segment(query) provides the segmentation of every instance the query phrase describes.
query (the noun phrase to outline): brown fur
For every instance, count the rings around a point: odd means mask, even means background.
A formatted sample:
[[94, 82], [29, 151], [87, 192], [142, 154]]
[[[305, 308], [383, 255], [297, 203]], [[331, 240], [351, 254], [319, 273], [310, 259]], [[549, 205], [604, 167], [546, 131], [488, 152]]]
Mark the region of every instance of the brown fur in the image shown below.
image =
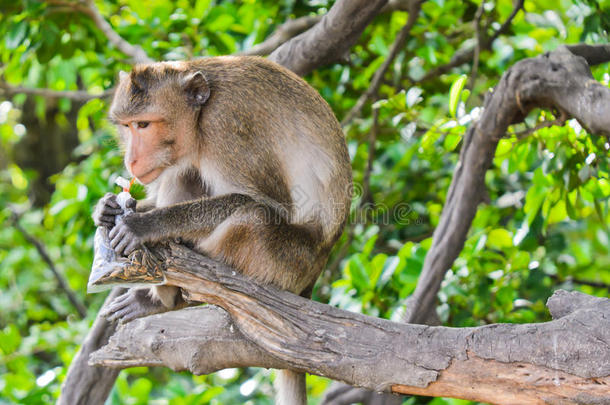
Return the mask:
[[[110, 112], [112, 121], [137, 119], [139, 113], [152, 112], [162, 114], [168, 129], [159, 145], [171, 151], [172, 161], [159, 163], [184, 168], [162, 176], [147, 187], [157, 207], [168, 206], [198, 197], [232, 194], [248, 195], [256, 202], [231, 213], [217, 230], [180, 234], [180, 230], [164, 229], [167, 235], [155, 232], [154, 240], [176, 236], [189, 236], [202, 252], [223, 260], [256, 279], [299, 293], [315, 281], [324, 264], [326, 256], [341, 232], [349, 210], [350, 199], [351, 169], [341, 128], [327, 104], [307, 83], [291, 72], [262, 58], [250, 57], [218, 57], [189, 62], [166, 63], [138, 66], [121, 81]], [[188, 105], [180, 79], [196, 70], [203, 73], [210, 91], [209, 98], [201, 108]], [[307, 202], [307, 206], [300, 210], [294, 192]], [[199, 171], [200, 183], [193, 182], [194, 170]], [[154, 209], [146, 217], [158, 214]], [[297, 166], [287, 173], [290, 164]]]

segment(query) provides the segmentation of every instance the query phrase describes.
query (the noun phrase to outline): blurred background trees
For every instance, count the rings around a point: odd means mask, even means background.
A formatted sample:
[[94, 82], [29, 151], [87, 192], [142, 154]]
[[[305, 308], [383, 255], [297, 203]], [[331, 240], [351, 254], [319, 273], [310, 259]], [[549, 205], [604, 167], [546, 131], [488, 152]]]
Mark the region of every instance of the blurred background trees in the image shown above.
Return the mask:
[[[97, 0], [93, 6], [119, 37], [143, 51], [129, 54], [100, 27], [87, 3], [66, 1], [0, 0], [0, 222], [0, 403], [50, 403], [56, 399], [67, 368], [103, 300], [103, 294], [87, 295], [85, 289], [92, 258], [93, 224], [89, 217], [93, 206], [104, 193], [117, 190], [113, 179], [124, 172], [114, 130], [105, 118], [110, 93], [120, 70], [130, 70], [135, 54], [157, 60], [178, 60], [251, 51], [292, 18], [305, 24], [285, 39], [313, 25], [335, 2], [326, 0], [240, 1], [186, 0]], [[467, 125], [480, 114], [484, 94], [514, 62], [571, 43], [607, 43], [610, 24], [610, 2], [590, 0], [531, 0], [516, 12], [511, 0], [488, 1], [426, 0], [394, 56], [392, 47], [408, 20], [406, 2], [393, 1], [373, 20], [350, 53], [338, 62], [313, 71], [304, 78], [323, 95], [343, 123], [352, 159], [356, 189], [351, 220], [314, 292], [314, 299], [350, 310], [400, 321], [405, 299], [413, 291], [442, 208]], [[478, 211], [464, 249], [443, 282], [437, 311], [444, 325], [469, 326], [500, 322], [538, 322], [550, 319], [543, 303], [558, 287], [607, 297], [610, 284], [609, 140], [586, 133], [574, 119], [561, 126], [538, 125], [556, 119], [547, 111], [534, 111], [524, 123], [511, 127], [511, 136], [500, 141], [492, 169], [487, 174], [488, 195]], [[225, 370], [205, 377], [159, 369], [136, 368], [121, 372], [108, 404], [203, 404], [270, 403], [270, 370]], [[309, 375], [310, 402], [316, 404], [330, 381]], [[596, 79], [608, 86], [610, 78], [606, 64], [592, 68]], [[406, 403], [462, 403], [456, 400], [411, 398]]]

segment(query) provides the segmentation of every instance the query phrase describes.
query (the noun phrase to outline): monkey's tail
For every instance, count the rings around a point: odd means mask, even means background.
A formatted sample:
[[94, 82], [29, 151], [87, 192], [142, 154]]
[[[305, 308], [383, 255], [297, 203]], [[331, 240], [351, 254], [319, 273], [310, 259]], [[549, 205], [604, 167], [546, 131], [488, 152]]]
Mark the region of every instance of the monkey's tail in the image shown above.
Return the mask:
[[289, 370], [278, 370], [277, 376], [275, 380], [276, 398], [275, 405], [306, 405], [307, 403], [305, 374]]

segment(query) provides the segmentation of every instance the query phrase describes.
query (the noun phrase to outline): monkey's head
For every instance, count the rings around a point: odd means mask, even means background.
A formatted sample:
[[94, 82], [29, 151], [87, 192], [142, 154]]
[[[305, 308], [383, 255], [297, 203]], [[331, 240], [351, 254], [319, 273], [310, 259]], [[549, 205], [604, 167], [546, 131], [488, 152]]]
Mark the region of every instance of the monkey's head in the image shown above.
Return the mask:
[[175, 165], [195, 154], [198, 148], [197, 139], [197, 125], [199, 112], [210, 96], [210, 88], [202, 71], [188, 69], [188, 65], [179, 63], [162, 62], [146, 65], [136, 66], [131, 73], [120, 72], [119, 82], [109, 113], [109, 118], [118, 128], [119, 136], [125, 147], [125, 164], [130, 173], [142, 183], [147, 184], [158, 178], [165, 168]]

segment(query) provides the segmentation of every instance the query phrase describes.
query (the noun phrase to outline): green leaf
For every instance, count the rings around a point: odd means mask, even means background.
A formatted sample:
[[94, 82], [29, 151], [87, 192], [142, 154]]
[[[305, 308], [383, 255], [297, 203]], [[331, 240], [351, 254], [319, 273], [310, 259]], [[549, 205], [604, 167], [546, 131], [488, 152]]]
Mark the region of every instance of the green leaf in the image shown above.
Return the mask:
[[452, 85], [450, 90], [449, 103], [449, 111], [452, 117], [456, 117], [457, 108], [460, 101], [460, 96], [463, 89], [467, 82], [467, 75], [461, 75]]
[[209, 18], [206, 25], [207, 30], [215, 32], [219, 34], [226, 30], [233, 24], [235, 20], [233, 16], [224, 14], [217, 15], [211, 22]]
[[21, 22], [13, 24], [7, 33], [5, 38], [5, 42], [7, 49], [12, 50], [16, 49], [25, 39], [28, 31], [28, 24], [26, 20], [19, 21]]
[[560, 222], [567, 218], [568, 216], [565, 200], [560, 200], [551, 208], [547, 218], [547, 223], [552, 224]]
[[17, 328], [14, 324], [10, 324], [0, 332], [0, 351], [5, 355], [11, 354], [16, 351], [19, 347], [21, 343], [21, 337]]
[[445, 149], [446, 150], [450, 152], [454, 150], [458, 145], [462, 137], [458, 134], [454, 134], [450, 133], [445, 138], [443, 145]]
[[366, 291], [369, 286], [368, 277], [367, 266], [361, 259], [360, 255], [355, 255], [349, 260], [348, 265], [348, 272], [353, 286], [360, 291]]
[[505, 248], [513, 246], [512, 239], [512, 235], [507, 229], [498, 228], [489, 232], [487, 242], [488, 246], [495, 249], [502, 250]]
[[384, 287], [392, 277], [395, 271], [399, 270], [399, 266], [401, 262], [400, 258], [396, 256], [389, 256], [385, 261], [383, 265], [383, 270], [376, 283], [376, 288], [380, 289]]

